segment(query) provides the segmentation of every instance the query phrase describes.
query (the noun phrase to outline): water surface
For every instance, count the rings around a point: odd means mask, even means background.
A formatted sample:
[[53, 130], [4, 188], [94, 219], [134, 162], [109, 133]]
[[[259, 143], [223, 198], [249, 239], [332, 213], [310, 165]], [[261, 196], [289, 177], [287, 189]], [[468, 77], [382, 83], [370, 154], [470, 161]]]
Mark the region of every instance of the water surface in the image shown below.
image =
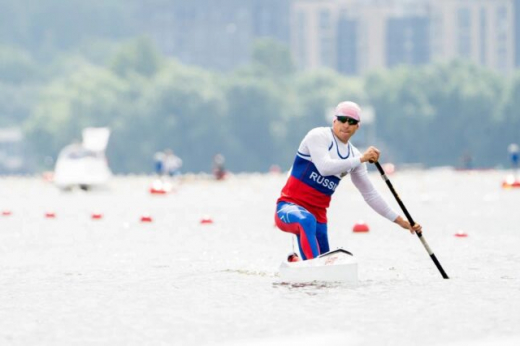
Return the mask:
[[[364, 202], [349, 180], [341, 183], [333, 199], [329, 212], [330, 247], [344, 246], [359, 258], [359, 284], [291, 285], [281, 283], [277, 273], [280, 262], [291, 250], [291, 237], [274, 227], [273, 216], [276, 198], [285, 181], [285, 175], [239, 174], [223, 182], [187, 176], [175, 192], [165, 196], [149, 195], [148, 190], [153, 178], [140, 176], [115, 177], [106, 191], [64, 193], [37, 177], [13, 177], [0, 179], [0, 210], [11, 210], [12, 216], [0, 216], [0, 345], [296, 345], [318, 343], [353, 345], [520, 345], [520, 218], [518, 214], [520, 190], [502, 190], [501, 185], [507, 171], [457, 172], [450, 169], [397, 171], [390, 179], [415, 220], [423, 225], [426, 239], [450, 277], [443, 280], [418, 238], [375, 214]], [[394, 208], [399, 208], [382, 180], [374, 171], [370, 177]], [[351, 228], [359, 219], [368, 222], [370, 233], [354, 234]], [[211, 217], [215, 223], [208, 225], [199, 224], [204, 215]], [[153, 223], [140, 223], [140, 217], [149, 212]], [[94, 211], [103, 212], [103, 220], [91, 220]], [[56, 219], [45, 219], [46, 211], [55, 211]], [[459, 230], [468, 233], [466, 238], [454, 237]]]

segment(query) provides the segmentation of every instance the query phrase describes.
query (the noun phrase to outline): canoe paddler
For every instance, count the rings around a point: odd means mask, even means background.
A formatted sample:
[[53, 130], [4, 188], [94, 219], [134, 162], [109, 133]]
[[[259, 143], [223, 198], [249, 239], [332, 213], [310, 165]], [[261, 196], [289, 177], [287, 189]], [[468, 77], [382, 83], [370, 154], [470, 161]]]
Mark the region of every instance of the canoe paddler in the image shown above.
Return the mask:
[[[377, 148], [370, 146], [363, 154], [349, 141], [360, 127], [361, 117], [361, 109], [355, 102], [345, 101], [338, 104], [335, 110], [332, 127], [318, 127], [309, 131], [300, 144], [288, 179], [277, 201], [275, 217], [275, 223], [279, 229], [296, 235], [301, 256], [304, 260], [314, 258], [321, 254], [329, 251], [329, 246], [327, 228], [327, 211], [331, 198], [342, 178], [348, 175], [367, 203], [374, 211], [412, 233], [421, 232], [422, 227], [417, 223], [412, 227], [408, 221], [393, 210], [375, 188], [369, 178], [366, 163], [378, 161], [380, 153]], [[292, 261], [298, 260], [292, 256]]]

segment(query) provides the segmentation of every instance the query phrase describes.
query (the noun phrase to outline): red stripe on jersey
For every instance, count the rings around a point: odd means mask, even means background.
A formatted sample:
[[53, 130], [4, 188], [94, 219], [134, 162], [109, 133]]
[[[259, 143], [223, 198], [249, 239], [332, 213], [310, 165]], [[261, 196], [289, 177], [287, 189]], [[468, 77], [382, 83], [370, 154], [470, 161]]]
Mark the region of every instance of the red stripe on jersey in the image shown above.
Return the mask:
[[281, 196], [277, 201], [277, 203], [282, 201], [299, 205], [306, 209], [315, 216], [318, 222], [323, 223], [327, 222], [327, 209], [330, 203], [331, 197], [311, 187], [292, 176], [291, 175], [281, 192]]

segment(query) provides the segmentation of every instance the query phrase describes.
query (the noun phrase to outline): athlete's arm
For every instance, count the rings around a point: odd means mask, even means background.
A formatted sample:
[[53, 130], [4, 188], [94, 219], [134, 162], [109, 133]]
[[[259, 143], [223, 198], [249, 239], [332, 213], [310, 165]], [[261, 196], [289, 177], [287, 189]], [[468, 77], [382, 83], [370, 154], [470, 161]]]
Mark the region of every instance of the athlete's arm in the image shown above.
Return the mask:
[[362, 195], [367, 204], [375, 211], [382, 216], [393, 222], [398, 218], [398, 214], [389, 206], [385, 199], [384, 199], [373, 185], [370, 179], [369, 179], [366, 165], [365, 163], [360, 166], [351, 172], [351, 180]]
[[331, 143], [331, 138], [329, 134], [321, 129], [317, 128], [310, 131], [307, 135], [305, 139], [311, 158], [319, 173], [323, 176], [337, 175], [351, 170], [359, 166], [361, 163], [360, 157], [351, 157], [347, 159], [332, 159], [329, 154], [329, 147]]

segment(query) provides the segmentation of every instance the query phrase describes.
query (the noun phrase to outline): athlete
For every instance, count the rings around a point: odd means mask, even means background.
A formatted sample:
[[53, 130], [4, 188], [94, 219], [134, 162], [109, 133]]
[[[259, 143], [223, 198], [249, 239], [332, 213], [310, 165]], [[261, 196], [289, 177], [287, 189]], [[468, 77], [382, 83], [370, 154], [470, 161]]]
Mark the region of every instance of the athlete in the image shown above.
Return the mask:
[[[287, 183], [283, 188], [276, 207], [275, 220], [277, 227], [286, 232], [292, 233], [297, 236], [300, 253], [304, 260], [315, 258], [321, 254], [329, 251], [327, 228], [327, 209], [330, 203], [331, 197], [343, 177], [350, 175], [352, 181], [361, 194], [368, 205], [379, 214], [413, 233], [421, 233], [422, 227], [417, 223], [412, 227], [410, 223], [393, 210], [374, 187], [369, 178], [366, 162], [377, 162], [381, 152], [371, 145], [363, 154], [349, 142], [360, 126], [361, 116], [361, 109], [356, 103], [349, 101], [338, 103], [336, 109], [332, 127], [321, 127], [315, 128], [308, 132], [299, 146]], [[287, 260], [294, 261], [300, 260], [296, 254], [291, 254]]]

